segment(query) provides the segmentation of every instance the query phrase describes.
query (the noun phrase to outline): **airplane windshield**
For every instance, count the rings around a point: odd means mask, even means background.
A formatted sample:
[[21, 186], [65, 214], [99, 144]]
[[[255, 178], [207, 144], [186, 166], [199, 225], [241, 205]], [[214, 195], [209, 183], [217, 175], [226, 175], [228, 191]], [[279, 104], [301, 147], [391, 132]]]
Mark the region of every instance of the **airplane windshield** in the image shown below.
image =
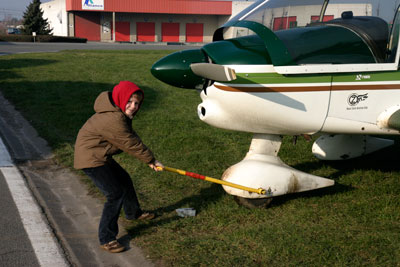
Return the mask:
[[[238, 21], [253, 21], [264, 25], [273, 31], [306, 26], [313, 22], [321, 21], [326, 22], [334, 19], [341, 18], [343, 13], [351, 11], [354, 16], [370, 16], [379, 17], [386, 21], [390, 27], [392, 25], [395, 14], [400, 3], [400, 0], [332, 0], [328, 1], [324, 0], [304, 0], [300, 1], [292, 0], [261, 0], [248, 7], [224, 25], [225, 27], [234, 25]], [[324, 2], [329, 2], [322, 17], [321, 11], [324, 11]], [[243, 35], [243, 33], [238, 33], [237, 35]]]
[[[340, 64], [385, 63], [394, 62], [396, 54], [399, 35], [399, 16], [398, 11], [400, 0], [269, 0], [261, 0], [248, 7], [225, 24], [214, 33], [214, 41], [258, 35], [268, 48], [271, 58], [276, 51], [270, 50], [276, 47], [284, 47], [291, 58], [288, 57], [282, 61], [272, 60], [274, 64]], [[340, 53], [342, 58], [332, 55]], [[274, 42], [273, 39], [279, 39], [280, 43]]]

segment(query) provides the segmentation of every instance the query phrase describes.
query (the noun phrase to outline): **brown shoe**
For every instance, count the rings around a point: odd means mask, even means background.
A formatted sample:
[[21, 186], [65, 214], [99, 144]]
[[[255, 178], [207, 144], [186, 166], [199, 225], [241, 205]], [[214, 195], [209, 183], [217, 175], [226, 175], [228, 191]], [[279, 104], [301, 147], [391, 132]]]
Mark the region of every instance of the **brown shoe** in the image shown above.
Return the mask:
[[115, 240], [108, 243], [101, 245], [100, 247], [105, 250], [111, 253], [117, 253], [121, 252], [125, 250], [125, 247], [122, 245], [116, 240]]
[[155, 218], [155, 214], [153, 213], [146, 212], [144, 213], [139, 217], [136, 219], [141, 220], [150, 220], [154, 218]]

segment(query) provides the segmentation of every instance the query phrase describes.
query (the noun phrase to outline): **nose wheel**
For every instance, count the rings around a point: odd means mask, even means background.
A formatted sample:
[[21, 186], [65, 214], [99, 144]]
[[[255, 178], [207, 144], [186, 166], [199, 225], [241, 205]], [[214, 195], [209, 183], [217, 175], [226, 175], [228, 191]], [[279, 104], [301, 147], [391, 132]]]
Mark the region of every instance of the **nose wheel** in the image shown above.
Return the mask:
[[237, 204], [244, 207], [252, 209], [255, 208], [267, 208], [270, 204], [272, 202], [273, 198], [253, 198], [255, 199], [241, 197], [237, 196], [234, 196], [234, 199]]

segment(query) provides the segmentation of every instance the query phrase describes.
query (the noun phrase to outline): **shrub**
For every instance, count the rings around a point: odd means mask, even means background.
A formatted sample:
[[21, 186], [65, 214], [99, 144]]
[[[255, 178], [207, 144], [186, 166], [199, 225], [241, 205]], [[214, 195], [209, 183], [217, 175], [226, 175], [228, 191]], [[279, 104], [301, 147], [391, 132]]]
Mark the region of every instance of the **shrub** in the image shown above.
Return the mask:
[[87, 41], [87, 39], [86, 38], [70, 37], [60, 36], [46, 35], [40, 35], [36, 37], [36, 41], [39, 42], [56, 42], [81, 43], [86, 43]]
[[0, 41], [11, 42], [33, 42], [33, 37], [30, 35], [0, 35]]
[[[45, 35], [38, 35], [34, 38], [36, 42], [57, 42], [78, 43], [87, 43], [87, 38], [69, 37], [61, 36]], [[0, 35], [0, 41], [11, 42], [33, 42], [34, 40], [33, 36], [31, 35]]]

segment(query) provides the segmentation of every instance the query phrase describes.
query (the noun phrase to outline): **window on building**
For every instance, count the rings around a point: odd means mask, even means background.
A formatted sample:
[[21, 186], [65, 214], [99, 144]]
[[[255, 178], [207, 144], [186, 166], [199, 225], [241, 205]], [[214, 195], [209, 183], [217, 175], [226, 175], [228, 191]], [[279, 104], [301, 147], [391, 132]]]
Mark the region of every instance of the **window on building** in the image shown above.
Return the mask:
[[297, 26], [297, 17], [295, 16], [290, 16], [288, 17], [275, 17], [274, 20], [273, 27], [273, 31], [281, 30], [291, 28], [293, 28]]

